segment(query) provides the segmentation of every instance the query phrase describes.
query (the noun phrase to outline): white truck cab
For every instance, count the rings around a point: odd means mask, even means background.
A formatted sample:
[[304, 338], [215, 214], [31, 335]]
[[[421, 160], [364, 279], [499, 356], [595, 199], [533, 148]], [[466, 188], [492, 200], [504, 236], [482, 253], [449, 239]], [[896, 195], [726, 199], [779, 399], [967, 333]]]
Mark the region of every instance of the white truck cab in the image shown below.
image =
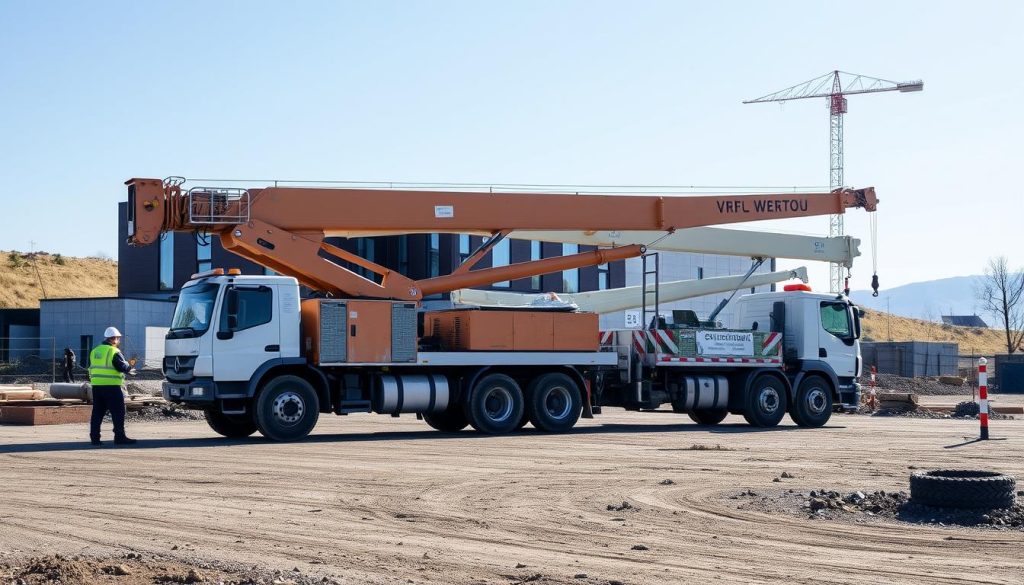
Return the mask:
[[171, 325], [165, 340], [164, 372], [168, 382], [163, 390], [167, 398], [214, 399], [213, 380], [223, 388], [237, 385], [241, 397], [243, 384], [247, 385], [257, 371], [268, 364], [302, 360], [299, 349], [300, 325], [299, 292], [297, 280], [291, 277], [226, 275], [217, 271], [198, 275], [181, 289]]
[[[784, 291], [744, 295], [737, 300], [734, 328], [767, 330], [783, 332], [784, 360], [789, 367], [800, 370], [799, 376], [813, 373], [828, 376], [838, 390], [840, 403], [850, 408], [859, 403], [859, 387], [857, 380], [861, 373], [860, 332], [860, 310], [843, 295], [810, 292], [809, 290], [790, 290]], [[798, 378], [793, 385], [800, 384]]]

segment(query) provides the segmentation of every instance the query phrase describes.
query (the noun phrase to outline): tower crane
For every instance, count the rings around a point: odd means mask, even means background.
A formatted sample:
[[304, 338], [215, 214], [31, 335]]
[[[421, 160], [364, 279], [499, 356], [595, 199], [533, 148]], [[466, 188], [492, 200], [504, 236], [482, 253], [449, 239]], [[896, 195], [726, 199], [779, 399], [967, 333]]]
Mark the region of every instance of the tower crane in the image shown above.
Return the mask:
[[[923, 91], [923, 80], [917, 80], [898, 82], [835, 70], [826, 74], [758, 98], [744, 101], [744, 104], [775, 102], [783, 103], [791, 100], [815, 98], [826, 98], [830, 114], [830, 188], [834, 190], [844, 186], [844, 143], [843, 116], [848, 111], [846, 96], [850, 95], [898, 91], [903, 93]], [[840, 292], [843, 283], [842, 264], [830, 263], [830, 292]], [[842, 214], [832, 214], [830, 218], [829, 236], [844, 236], [844, 222]], [[877, 273], [873, 278], [872, 286], [877, 290]]]

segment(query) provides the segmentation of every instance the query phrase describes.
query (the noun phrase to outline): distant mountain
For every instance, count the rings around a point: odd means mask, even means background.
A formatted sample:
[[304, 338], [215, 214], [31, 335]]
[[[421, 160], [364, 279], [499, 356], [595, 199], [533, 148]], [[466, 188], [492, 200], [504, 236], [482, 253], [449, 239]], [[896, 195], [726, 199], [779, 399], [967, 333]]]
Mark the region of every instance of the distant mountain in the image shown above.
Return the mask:
[[[890, 311], [894, 314], [919, 319], [938, 320], [940, 316], [949, 314], [964, 315], [980, 314], [975, 294], [977, 284], [982, 277], [977, 275], [954, 277], [907, 284], [889, 289], [879, 290], [879, 297], [872, 297], [870, 290], [851, 291], [851, 299], [859, 305], [881, 311]], [[982, 318], [992, 326], [992, 316], [981, 314]]]

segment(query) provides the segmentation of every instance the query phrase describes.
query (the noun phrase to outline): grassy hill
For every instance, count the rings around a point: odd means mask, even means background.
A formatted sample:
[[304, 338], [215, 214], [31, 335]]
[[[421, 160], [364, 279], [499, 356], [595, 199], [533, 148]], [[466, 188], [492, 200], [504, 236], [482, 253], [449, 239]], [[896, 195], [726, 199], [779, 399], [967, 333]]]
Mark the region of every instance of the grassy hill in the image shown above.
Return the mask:
[[0, 308], [36, 308], [45, 288], [46, 298], [65, 298], [117, 296], [117, 262], [108, 259], [63, 257], [42, 252], [27, 254], [15, 251], [0, 253]]
[[1006, 353], [1005, 337], [1001, 330], [981, 328], [958, 327], [893, 315], [865, 308], [865, 317], [862, 321], [863, 341], [932, 341], [955, 342], [959, 344], [960, 355], [992, 355], [996, 353]]

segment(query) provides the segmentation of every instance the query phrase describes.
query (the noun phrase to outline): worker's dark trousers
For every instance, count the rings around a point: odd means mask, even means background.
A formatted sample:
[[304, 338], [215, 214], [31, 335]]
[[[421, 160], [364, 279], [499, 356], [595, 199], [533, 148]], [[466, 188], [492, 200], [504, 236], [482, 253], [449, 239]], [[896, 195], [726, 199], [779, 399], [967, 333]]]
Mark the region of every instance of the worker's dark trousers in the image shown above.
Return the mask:
[[92, 386], [93, 398], [93, 408], [91, 417], [90, 436], [91, 440], [99, 440], [101, 424], [106, 413], [110, 412], [113, 423], [115, 440], [126, 437], [124, 428], [125, 418], [125, 406], [123, 394], [120, 386]]
[[73, 383], [75, 382], [73, 373], [71, 369], [65, 368], [63, 372], [64, 383]]

